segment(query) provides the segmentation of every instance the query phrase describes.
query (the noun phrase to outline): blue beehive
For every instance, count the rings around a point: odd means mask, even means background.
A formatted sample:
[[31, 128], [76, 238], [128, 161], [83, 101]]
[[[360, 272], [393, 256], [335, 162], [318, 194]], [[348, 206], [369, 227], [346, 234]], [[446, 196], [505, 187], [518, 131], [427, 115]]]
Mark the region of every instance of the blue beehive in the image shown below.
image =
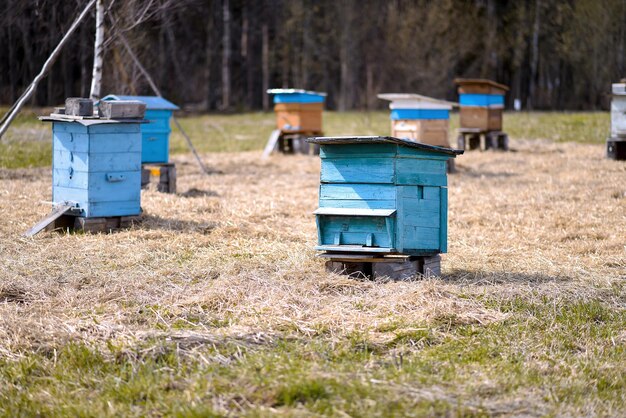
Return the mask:
[[140, 119], [117, 120], [95, 119], [71, 120], [53, 117], [45, 117], [41, 120], [52, 122], [53, 138], [53, 202], [58, 205], [69, 201], [76, 209], [73, 214], [85, 217], [106, 217], [140, 215], [141, 165], [141, 151], [142, 147]]
[[170, 125], [170, 121], [173, 111], [179, 109], [179, 107], [165, 99], [157, 96], [138, 96], [116, 95], [108, 95], [101, 100], [136, 100], [146, 103], [145, 119], [149, 121], [141, 127], [142, 135], [142, 163], [167, 163], [169, 159], [169, 136], [171, 132]]
[[429, 255], [447, 252], [447, 185], [446, 162], [463, 151], [417, 143], [409, 140], [390, 137], [317, 137], [307, 141], [320, 145], [321, 169], [321, 183], [319, 193], [319, 207], [315, 212], [318, 231], [318, 250], [333, 252], [379, 253], [386, 254]]
[[270, 89], [266, 92], [273, 95], [274, 107], [278, 129], [284, 132], [299, 132], [321, 134], [322, 130], [322, 115], [326, 93], [296, 89]]

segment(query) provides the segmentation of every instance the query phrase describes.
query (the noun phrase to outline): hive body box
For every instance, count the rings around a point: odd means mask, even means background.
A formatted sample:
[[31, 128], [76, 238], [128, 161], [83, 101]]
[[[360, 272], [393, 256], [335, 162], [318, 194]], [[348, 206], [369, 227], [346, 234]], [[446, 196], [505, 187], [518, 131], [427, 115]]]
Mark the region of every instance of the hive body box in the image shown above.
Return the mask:
[[141, 130], [139, 121], [112, 121], [92, 120], [60, 121], [49, 118], [41, 118], [52, 122], [53, 136], [53, 203], [58, 204], [71, 201], [76, 204], [77, 210], [73, 214], [85, 217], [107, 217], [140, 215], [141, 165]]
[[179, 109], [179, 107], [163, 98], [156, 96], [137, 96], [115, 95], [109, 95], [101, 99], [105, 101], [120, 100], [136, 100], [146, 103], [145, 119], [149, 122], [141, 125], [142, 136], [142, 163], [167, 163], [169, 159], [169, 137], [171, 132], [170, 123], [173, 111]]
[[293, 89], [269, 89], [266, 93], [274, 95], [274, 109], [276, 116], [277, 128], [284, 133], [301, 133], [318, 134], [322, 132], [322, 115], [326, 93]]
[[427, 144], [440, 146], [449, 147], [448, 133], [450, 109], [457, 104], [416, 94], [387, 93], [377, 95], [381, 99], [390, 101], [391, 137], [403, 138]]
[[308, 140], [321, 146], [321, 183], [319, 193], [319, 207], [315, 212], [318, 231], [318, 250], [344, 252], [419, 255], [431, 255], [447, 252], [447, 216], [448, 204], [446, 162], [463, 151], [431, 146], [403, 139], [388, 137], [321, 137]]
[[614, 83], [612, 87], [611, 116], [611, 129], [610, 136], [607, 141], [607, 157], [612, 159], [621, 160], [626, 160], [626, 83]]
[[455, 82], [458, 86], [459, 99], [460, 105], [460, 129], [477, 129], [483, 132], [496, 131], [501, 131], [503, 126], [502, 121], [502, 117], [504, 105], [504, 97], [509, 87], [489, 80], [481, 79], [456, 79]]

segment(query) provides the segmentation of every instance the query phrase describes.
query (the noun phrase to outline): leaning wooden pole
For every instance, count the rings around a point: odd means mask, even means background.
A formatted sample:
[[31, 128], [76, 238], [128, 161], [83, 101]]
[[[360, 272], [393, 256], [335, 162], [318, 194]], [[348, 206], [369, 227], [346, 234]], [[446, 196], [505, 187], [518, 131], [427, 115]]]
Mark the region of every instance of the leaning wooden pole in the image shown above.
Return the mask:
[[91, 0], [76, 19], [53, 51], [45, 62], [41, 70], [32, 82], [7, 114], [3, 117], [1, 126], [0, 127], [0, 139], [6, 132], [10, 124], [15, 118], [25, 103], [29, 100], [36, 89], [39, 83], [45, 76], [52, 66], [70, 37], [78, 27], [81, 22], [89, 13], [96, 0]]
[[[127, 40], [121, 32], [118, 32], [117, 35], [127, 52], [137, 67], [144, 76], [152, 89], [157, 96], [162, 97], [162, 95], [159, 89], [148, 72], [138, 59]], [[172, 115], [172, 119], [179, 130], [185, 139], [189, 147], [197, 161], [198, 165], [205, 174], [209, 175], [211, 173], [204, 164], [190, 138], [184, 130], [176, 118]]]
[[101, 90], [103, 66], [104, 44], [104, 7], [103, 0], [97, 0], [96, 7], [96, 26], [94, 52], [94, 60], [92, 74], [92, 80], [90, 92], [90, 98], [96, 100], [101, 97]]

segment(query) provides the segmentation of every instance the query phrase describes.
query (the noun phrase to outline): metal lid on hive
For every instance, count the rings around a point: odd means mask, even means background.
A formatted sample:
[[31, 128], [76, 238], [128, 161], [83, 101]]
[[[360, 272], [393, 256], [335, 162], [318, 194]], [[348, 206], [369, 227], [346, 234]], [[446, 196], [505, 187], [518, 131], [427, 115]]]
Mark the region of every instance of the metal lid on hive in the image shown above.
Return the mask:
[[307, 142], [322, 145], [358, 144], [384, 144], [386, 143], [399, 145], [417, 149], [441, 153], [454, 156], [463, 154], [465, 151], [449, 148], [425, 144], [405, 139], [386, 136], [340, 136], [336, 137], [313, 137], [305, 139]]
[[323, 92], [310, 91], [301, 89], [268, 89], [266, 93], [274, 95], [274, 99], [273, 100], [275, 104], [284, 103], [323, 103], [327, 94]]
[[121, 95], [117, 95], [111, 94], [102, 98], [103, 101], [122, 100], [120, 101], [133, 100], [140, 101], [146, 104], [146, 109], [153, 110], [179, 110], [180, 108], [176, 105], [162, 97], [156, 96], [143, 96]]
[[390, 101], [389, 109], [445, 109], [450, 110], [454, 107], [459, 107], [458, 103], [438, 99], [418, 94], [410, 93], [384, 93], [376, 95], [378, 98]]
[[269, 94], [303, 94], [325, 96], [328, 94], [324, 92], [310, 91], [302, 89], [292, 89], [276, 88], [274, 89], [268, 89], [266, 92]]
[[626, 82], [624, 83], [616, 83], [612, 84], [612, 94], [615, 95], [620, 95], [618, 96], [626, 95]]

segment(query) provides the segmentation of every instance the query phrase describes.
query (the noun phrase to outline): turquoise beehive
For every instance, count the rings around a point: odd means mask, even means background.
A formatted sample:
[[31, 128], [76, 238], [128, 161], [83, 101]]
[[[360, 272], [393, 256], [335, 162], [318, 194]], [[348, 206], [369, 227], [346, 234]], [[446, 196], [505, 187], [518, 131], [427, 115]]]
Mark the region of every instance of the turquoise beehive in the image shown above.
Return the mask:
[[52, 122], [53, 140], [53, 182], [52, 199], [55, 204], [71, 204], [74, 208], [72, 214], [89, 218], [96, 217], [130, 216], [140, 214], [141, 166], [141, 152], [142, 148], [141, 119], [116, 120], [96, 119], [69, 120], [55, 117], [44, 117], [40, 120]]
[[169, 160], [169, 137], [171, 132], [170, 121], [174, 110], [179, 110], [178, 106], [161, 97], [155, 96], [108, 95], [101, 100], [136, 100], [146, 103], [145, 119], [149, 121], [141, 127], [142, 135], [142, 163], [167, 163]]
[[446, 161], [464, 151], [429, 145], [392, 137], [316, 137], [307, 140], [320, 146], [321, 168], [321, 182], [319, 192], [319, 208], [315, 211], [318, 235], [317, 251], [338, 252], [425, 255], [431, 255], [447, 252], [447, 219], [448, 203]]

